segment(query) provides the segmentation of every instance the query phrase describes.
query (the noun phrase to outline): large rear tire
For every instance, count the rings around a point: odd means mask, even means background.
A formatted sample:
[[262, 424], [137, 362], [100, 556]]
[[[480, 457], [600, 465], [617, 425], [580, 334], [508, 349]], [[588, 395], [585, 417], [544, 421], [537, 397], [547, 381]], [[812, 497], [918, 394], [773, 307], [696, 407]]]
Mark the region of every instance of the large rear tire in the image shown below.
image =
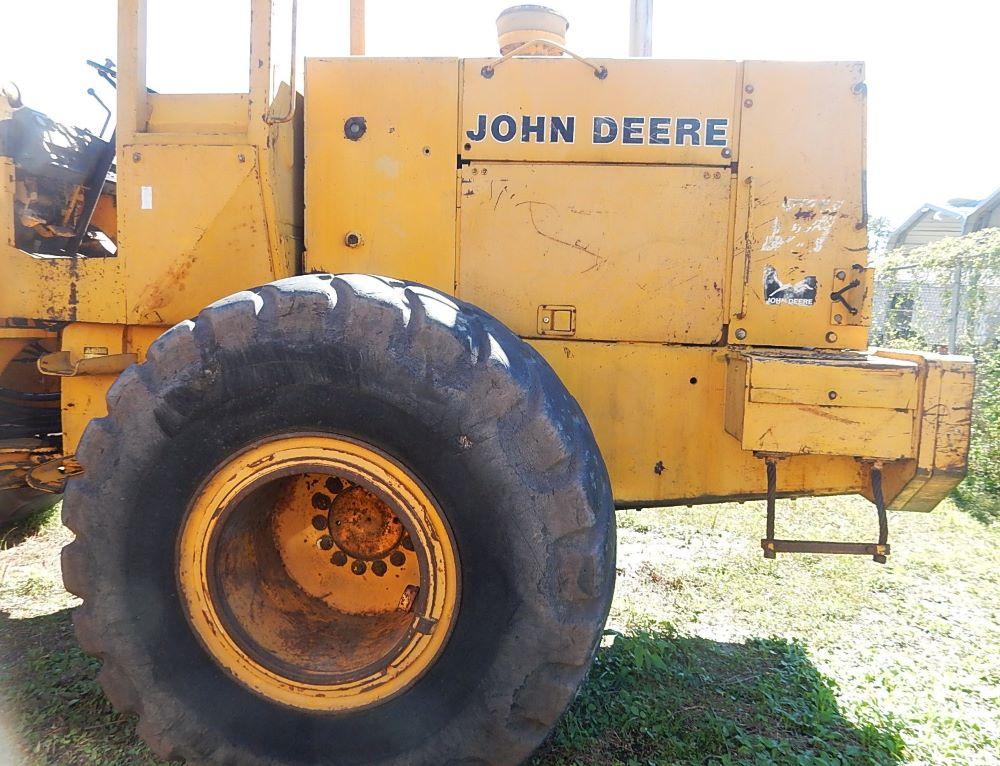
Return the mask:
[[[146, 363], [125, 370], [108, 394], [108, 416], [89, 424], [77, 453], [85, 471], [68, 483], [63, 518], [77, 539], [62, 552], [65, 586], [84, 600], [74, 615], [83, 649], [103, 659], [100, 681], [114, 705], [139, 716], [138, 732], [159, 755], [198, 764], [516, 764], [532, 753], [567, 707], [590, 666], [614, 592], [614, 510], [607, 473], [585, 416], [541, 356], [486, 313], [422, 286], [366, 275], [292, 277], [218, 302], [173, 328], [150, 348]], [[420, 626], [418, 615], [401, 628], [394, 612], [359, 608], [341, 616], [336, 589], [311, 599], [313, 570], [291, 565], [284, 514], [302, 487], [332, 486], [333, 505], [349, 506], [335, 521], [329, 496], [298, 512], [304, 546], [294, 556], [347, 552], [321, 578], [353, 570], [354, 580], [339, 580], [357, 602], [416, 560], [415, 613], [431, 615], [428, 591], [442, 594], [439, 609]], [[374, 664], [390, 670], [404, 666], [398, 655], [416, 658], [398, 683], [357, 682]], [[410, 654], [396, 649], [420, 633], [447, 638]], [[329, 461], [301, 458], [314, 445]], [[352, 682], [378, 694], [346, 692]], [[348, 637], [323, 644], [328, 632]], [[194, 603], [219, 617], [201, 617]]]

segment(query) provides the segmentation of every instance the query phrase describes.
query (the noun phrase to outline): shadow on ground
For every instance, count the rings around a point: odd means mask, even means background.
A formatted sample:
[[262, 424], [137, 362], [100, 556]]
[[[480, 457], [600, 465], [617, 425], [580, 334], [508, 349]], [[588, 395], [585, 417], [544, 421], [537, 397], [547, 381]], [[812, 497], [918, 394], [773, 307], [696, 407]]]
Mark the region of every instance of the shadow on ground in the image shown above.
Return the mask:
[[[613, 644], [602, 649], [576, 702], [534, 759], [533, 765], [566, 764], [893, 764], [901, 761], [903, 744], [892, 721], [860, 722], [849, 720], [838, 708], [833, 685], [815, 669], [801, 645], [778, 639], [755, 640], [739, 645], [677, 635], [669, 627], [614, 635]], [[125, 766], [159, 763], [134, 734], [134, 721], [114, 713], [95, 680], [99, 663], [80, 652], [73, 635], [69, 608], [49, 615], [18, 620], [0, 612], [0, 695], [3, 717], [12, 737], [25, 749], [14, 762], [29, 764], [95, 764]]]
[[890, 720], [852, 721], [839, 709], [834, 684], [815, 668], [802, 645], [782, 639], [756, 639], [740, 644], [718, 642], [702, 638], [677, 635], [668, 625], [660, 628], [613, 635], [614, 643], [601, 649], [579, 696], [533, 761], [534, 766], [563, 764], [780, 764], [895, 764], [904, 760], [899, 724]]
[[133, 721], [114, 712], [95, 679], [100, 663], [82, 653], [76, 643], [68, 608], [51, 614], [24, 619], [15, 619], [0, 611], [0, 716], [7, 730], [7, 747], [21, 749], [12, 753], [0, 753], [0, 762], [23, 764], [59, 764], [115, 766], [151, 765], [159, 763], [135, 735]]

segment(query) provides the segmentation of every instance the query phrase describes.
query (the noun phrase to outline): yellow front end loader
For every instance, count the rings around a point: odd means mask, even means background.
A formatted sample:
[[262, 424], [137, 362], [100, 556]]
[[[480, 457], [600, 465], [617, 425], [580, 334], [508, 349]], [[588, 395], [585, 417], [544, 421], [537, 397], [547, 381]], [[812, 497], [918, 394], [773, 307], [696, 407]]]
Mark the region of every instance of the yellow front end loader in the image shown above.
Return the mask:
[[[109, 138], [59, 125], [8, 94], [0, 143], [0, 514], [8, 519], [59, 499], [75, 540], [62, 553], [65, 586], [83, 599], [74, 620], [82, 647], [103, 660], [100, 681], [117, 709], [137, 714], [139, 732], [157, 754], [201, 764], [511, 764], [530, 755], [577, 692], [598, 644], [615, 583], [615, 508], [767, 499], [763, 555], [802, 552], [889, 556], [886, 509], [930, 511], [965, 474], [974, 369], [967, 358], [868, 348], [872, 279], [866, 252], [864, 72], [861, 64], [590, 59], [565, 50], [565, 18], [532, 5], [501, 14], [501, 55], [476, 59], [311, 58], [283, 84], [272, 84], [272, 2], [252, 0], [249, 91], [198, 95], [154, 92], [145, 82], [146, 0], [119, 0], [117, 62], [92, 65], [117, 92], [117, 124]], [[775, 525], [778, 498], [862, 493], [873, 502], [872, 539], [854, 543], [781, 539]]]

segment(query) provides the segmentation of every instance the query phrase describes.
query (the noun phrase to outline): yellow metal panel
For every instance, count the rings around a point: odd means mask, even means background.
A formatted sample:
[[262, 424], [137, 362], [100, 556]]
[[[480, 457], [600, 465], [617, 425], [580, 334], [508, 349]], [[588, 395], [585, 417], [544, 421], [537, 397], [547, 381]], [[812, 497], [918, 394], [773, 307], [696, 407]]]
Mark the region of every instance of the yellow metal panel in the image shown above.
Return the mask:
[[148, 99], [150, 110], [147, 131], [160, 133], [211, 133], [246, 134], [248, 120], [249, 100], [248, 94], [149, 94]]
[[726, 266], [726, 227], [730, 190], [729, 172], [704, 168], [554, 164], [473, 163], [462, 170], [460, 223], [459, 296], [489, 310], [521, 336], [539, 336], [538, 307], [549, 304], [575, 306], [575, 337], [584, 339], [668, 341], [686, 343], [711, 343], [721, 338], [723, 319], [723, 276]]
[[742, 442], [744, 449], [756, 451], [859, 456], [890, 459], [904, 458], [910, 456], [913, 421], [913, 412], [878, 408], [842, 407], [827, 407], [805, 404], [774, 404], [749, 402], [745, 410]]
[[911, 362], [857, 355], [853, 358], [831, 358], [816, 354], [793, 357], [757, 354], [730, 357], [729, 364], [726, 430], [738, 439], [745, 450], [786, 453], [810, 453], [891, 459], [906, 458], [913, 454], [914, 409], [918, 394], [918, 367]]
[[225, 295], [288, 275], [274, 271], [264, 215], [256, 151], [253, 146], [126, 146], [127, 167], [118, 184], [121, 253], [125, 261], [125, 288], [130, 324], [167, 324], [192, 316], [204, 306]]
[[924, 353], [912, 353], [880, 350], [878, 356], [911, 361], [919, 365], [923, 381], [915, 435], [917, 442], [912, 459], [884, 467], [885, 494], [891, 509], [913, 511], [931, 511], [966, 475], [971, 426], [974, 365], [972, 358]]
[[[458, 103], [458, 61], [454, 59], [309, 59], [306, 64], [306, 269], [336, 272], [368, 272], [416, 280], [453, 294], [455, 285], [455, 202], [456, 168], [455, 138]], [[359, 140], [345, 139], [345, 122], [352, 117], [364, 118], [366, 130]], [[354, 232], [359, 240], [353, 248], [347, 244], [347, 235]]]
[[917, 387], [917, 364], [910, 362], [863, 355], [856, 360], [829, 359], [818, 362], [812, 357], [778, 357], [752, 356], [752, 371], [750, 379], [749, 401], [765, 403], [786, 403], [840, 407], [868, 407], [912, 410], [916, 407]]
[[[82, 375], [60, 378], [63, 439], [63, 454], [74, 454], [83, 431], [90, 420], [107, 414], [106, 393], [118, 375], [113, 374], [103, 375]], [[123, 325], [75, 323], [64, 328], [61, 340], [62, 351], [71, 351], [81, 356], [94, 355], [96, 350], [105, 350], [108, 356], [125, 352]]]
[[[859, 286], [842, 293], [863, 318], [867, 316], [866, 231], [863, 198], [865, 96], [861, 63], [789, 63], [747, 62], [740, 122], [740, 158], [729, 339], [736, 343], [827, 348], [866, 348], [868, 323], [835, 322], [836, 315], [849, 316], [843, 304], [832, 302], [831, 295], [858, 276]], [[846, 279], [835, 278], [842, 270]]]
[[127, 326], [125, 330], [125, 351], [137, 354], [137, 360], [140, 364], [145, 361], [148, 348], [155, 340], [169, 328], [168, 326]]
[[[734, 134], [734, 103], [740, 72], [738, 63], [726, 61], [593, 60], [594, 65], [607, 67], [607, 77], [598, 79], [591, 68], [571, 58], [513, 58], [495, 67], [493, 77], [483, 77], [482, 67], [496, 60], [474, 59], [463, 60], [462, 117], [459, 150], [464, 159], [495, 160], [662, 163], [728, 166], [737, 156], [732, 141]], [[482, 123], [491, 129], [494, 118], [509, 115], [516, 130], [510, 141], [497, 140], [488, 128], [482, 140], [475, 140]], [[611, 118], [618, 132], [612, 142], [594, 143], [595, 118]], [[553, 133], [552, 116], [559, 116], [565, 125], [572, 117], [574, 126], [572, 143]], [[698, 121], [698, 146], [687, 133], [677, 136], [680, 121]], [[547, 118], [540, 134], [522, 130], [525, 117], [535, 126], [539, 115]], [[602, 121], [602, 135], [611, 135], [608, 123]], [[708, 120], [713, 120], [712, 136], [707, 136]], [[652, 136], [650, 118], [658, 119]]]
[[[616, 502], [621, 505], [667, 504], [709, 502], [715, 499], [761, 497], [766, 489], [764, 464], [725, 432], [723, 418], [726, 389], [726, 349], [630, 343], [604, 343], [570, 340], [533, 340], [528, 342], [549, 362], [582, 407], [592, 427], [610, 473]], [[843, 494], [861, 490], [861, 466], [854, 458], [838, 456], [798, 455], [783, 461], [778, 476], [780, 494]]]

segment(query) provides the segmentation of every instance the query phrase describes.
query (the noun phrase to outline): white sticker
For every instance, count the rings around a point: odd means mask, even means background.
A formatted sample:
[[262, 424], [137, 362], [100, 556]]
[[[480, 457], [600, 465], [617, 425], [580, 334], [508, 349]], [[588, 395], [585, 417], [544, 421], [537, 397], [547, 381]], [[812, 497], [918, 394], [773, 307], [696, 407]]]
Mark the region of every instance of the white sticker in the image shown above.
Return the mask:
[[153, 190], [151, 186], [141, 186], [141, 209], [145, 210], [149, 210], [153, 208]]

